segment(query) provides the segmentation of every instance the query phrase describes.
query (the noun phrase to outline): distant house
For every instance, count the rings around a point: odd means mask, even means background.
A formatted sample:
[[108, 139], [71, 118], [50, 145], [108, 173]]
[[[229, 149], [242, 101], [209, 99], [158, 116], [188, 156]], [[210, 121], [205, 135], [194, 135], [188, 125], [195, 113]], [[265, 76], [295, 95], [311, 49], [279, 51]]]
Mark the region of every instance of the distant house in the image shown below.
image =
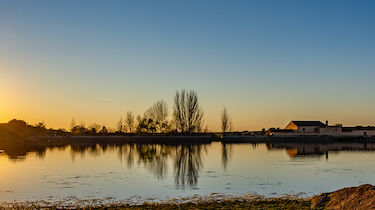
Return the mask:
[[294, 130], [298, 132], [309, 133], [318, 133], [320, 128], [324, 128], [326, 125], [319, 121], [291, 121], [285, 128], [285, 130]]
[[268, 135], [279, 136], [304, 136], [308, 135], [312, 136], [316, 135], [317, 136], [375, 136], [375, 127], [371, 126], [365, 127], [360, 126], [354, 127], [344, 127], [340, 124], [334, 125], [328, 125], [328, 120], [325, 124], [319, 121], [291, 121], [284, 129], [280, 129], [270, 128], [267, 132]]

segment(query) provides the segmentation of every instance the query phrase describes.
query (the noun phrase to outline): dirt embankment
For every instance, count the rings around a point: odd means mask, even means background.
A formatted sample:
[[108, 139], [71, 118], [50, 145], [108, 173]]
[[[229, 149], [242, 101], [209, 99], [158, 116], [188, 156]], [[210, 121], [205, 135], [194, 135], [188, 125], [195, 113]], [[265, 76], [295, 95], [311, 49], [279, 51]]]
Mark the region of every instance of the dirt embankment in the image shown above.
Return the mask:
[[365, 185], [361, 185], [357, 187], [344, 188], [330, 193], [323, 193], [312, 198], [311, 203], [311, 208], [320, 208], [318, 207], [329, 209], [355, 209], [360, 210], [375, 209], [375, 186], [370, 185], [366, 183]]

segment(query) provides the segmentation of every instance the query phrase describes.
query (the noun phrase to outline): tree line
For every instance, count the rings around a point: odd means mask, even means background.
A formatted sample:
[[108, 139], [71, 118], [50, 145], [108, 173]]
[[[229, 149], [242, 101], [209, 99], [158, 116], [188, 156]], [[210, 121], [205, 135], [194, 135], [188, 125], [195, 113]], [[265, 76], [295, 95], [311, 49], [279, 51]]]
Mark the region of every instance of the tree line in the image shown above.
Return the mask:
[[[187, 91], [183, 89], [184, 90], [176, 91], [173, 101], [173, 112], [170, 120], [168, 119], [169, 115], [169, 112], [167, 104], [164, 100], [159, 100], [151, 106], [141, 115], [135, 116], [130, 110], [126, 115], [124, 119], [121, 117], [117, 125], [116, 129], [109, 129], [105, 126], [101, 126], [95, 123], [87, 127], [86, 127], [84, 123], [77, 125], [74, 118], [72, 120], [70, 130], [73, 135], [92, 135], [113, 133], [116, 134], [132, 133], [145, 134], [145, 133], [154, 134], [158, 133], [165, 134], [187, 134], [208, 132], [208, 128], [204, 123], [204, 113], [199, 103], [198, 94], [192, 90]], [[232, 130], [232, 122], [226, 108], [224, 108], [221, 117], [221, 127], [223, 134]]]
[[[94, 135], [123, 134], [183, 134], [204, 133], [208, 132], [208, 129], [204, 122], [204, 113], [199, 103], [199, 99], [197, 93], [191, 90], [190, 91], [183, 90], [179, 91], [176, 91], [173, 101], [173, 110], [169, 119], [170, 114], [167, 104], [164, 100], [159, 100], [151, 106], [141, 115], [135, 116], [131, 111], [127, 112], [125, 118], [120, 118], [115, 129], [110, 128], [96, 123], [86, 126], [83, 122], [77, 125], [73, 117], [69, 130], [61, 129], [56, 130], [52, 129], [47, 129], [43, 122], [33, 125], [28, 125], [25, 121], [13, 119], [7, 123], [0, 124], [0, 126], [23, 136], [35, 136], [50, 135], [54, 136], [77, 135]], [[231, 131], [232, 127], [232, 122], [229, 114], [226, 108], [224, 108], [221, 114], [221, 129], [224, 134]]]

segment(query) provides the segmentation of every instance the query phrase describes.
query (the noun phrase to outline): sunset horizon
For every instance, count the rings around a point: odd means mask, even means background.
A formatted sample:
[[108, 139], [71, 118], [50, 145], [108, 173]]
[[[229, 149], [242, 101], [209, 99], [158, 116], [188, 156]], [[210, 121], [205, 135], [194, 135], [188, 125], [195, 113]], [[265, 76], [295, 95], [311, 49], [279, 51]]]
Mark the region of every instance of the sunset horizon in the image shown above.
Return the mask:
[[95, 0], [0, 0], [0, 209], [375, 209], [375, 23], [375, 0], [176, 0], [99, 1]]
[[322, 2], [323, 8], [312, 2], [275, 2], [271, 6], [264, 2], [205, 2], [196, 7], [196, 3], [134, 3], [106, 4], [77, 2], [73, 5], [67, 2], [49, 3], [41, 1], [20, 3], [5, 1], [0, 10], [0, 122], [6, 122], [14, 118], [24, 120], [33, 124], [44, 121], [48, 127], [67, 128], [72, 118], [87, 123], [101, 123], [113, 128], [117, 121], [129, 111], [140, 115], [157, 100], [165, 99], [171, 111], [174, 92], [184, 88], [197, 91], [205, 115], [204, 119], [210, 130], [215, 131], [220, 129], [219, 119], [222, 107], [226, 107], [232, 117], [235, 130], [258, 130], [264, 128], [282, 126], [290, 120], [327, 120], [348, 125], [375, 125], [375, 100], [371, 95], [374, 88], [374, 38], [375, 33], [370, 13], [372, 1], [365, 1], [361, 4], [352, 4], [348, 1], [339, 2]]

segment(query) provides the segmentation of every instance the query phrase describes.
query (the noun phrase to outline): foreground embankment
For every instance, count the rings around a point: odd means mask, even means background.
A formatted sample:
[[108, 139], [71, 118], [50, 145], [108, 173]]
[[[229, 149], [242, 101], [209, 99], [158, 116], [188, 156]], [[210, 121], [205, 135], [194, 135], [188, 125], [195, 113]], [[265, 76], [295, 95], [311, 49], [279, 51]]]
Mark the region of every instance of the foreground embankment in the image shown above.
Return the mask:
[[51, 202], [46, 201], [24, 202], [4, 202], [0, 204], [0, 209], [90, 209], [360, 209], [375, 209], [375, 187], [367, 184], [356, 187], [345, 188], [329, 193], [323, 193], [313, 197], [305, 198], [300, 198], [292, 196], [286, 196], [275, 198], [268, 198], [258, 195], [250, 195], [234, 196], [218, 194], [213, 194], [209, 196], [202, 197], [196, 196], [185, 198], [179, 198], [166, 201], [137, 201], [125, 200], [119, 201], [108, 199], [74, 200], [70, 200]]

